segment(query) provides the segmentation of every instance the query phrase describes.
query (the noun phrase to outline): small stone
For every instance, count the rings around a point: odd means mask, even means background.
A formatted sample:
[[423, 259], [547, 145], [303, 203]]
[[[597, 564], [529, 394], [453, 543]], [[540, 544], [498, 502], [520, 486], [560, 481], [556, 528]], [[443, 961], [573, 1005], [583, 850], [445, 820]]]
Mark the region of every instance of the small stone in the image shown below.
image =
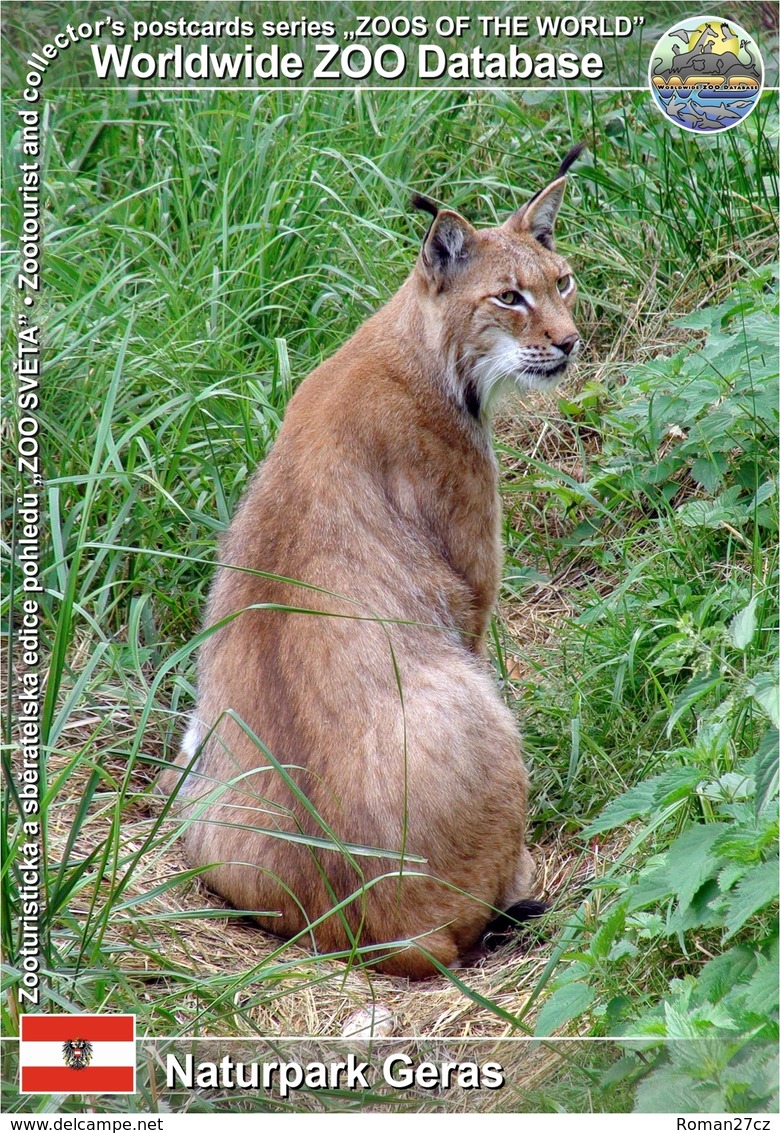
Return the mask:
[[387, 1007], [377, 1004], [370, 1007], [358, 1010], [349, 1017], [342, 1030], [342, 1037], [350, 1039], [366, 1039], [388, 1037], [393, 1034], [394, 1026], [393, 1016]]

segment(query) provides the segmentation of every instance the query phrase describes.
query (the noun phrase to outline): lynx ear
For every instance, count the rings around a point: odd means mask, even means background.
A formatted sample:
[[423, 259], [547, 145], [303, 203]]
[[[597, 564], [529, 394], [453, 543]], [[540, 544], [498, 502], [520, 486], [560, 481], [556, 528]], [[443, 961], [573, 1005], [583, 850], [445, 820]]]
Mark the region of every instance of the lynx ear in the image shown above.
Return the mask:
[[554, 246], [553, 239], [554, 224], [563, 199], [566, 173], [585, 147], [585, 142], [579, 142], [569, 150], [563, 159], [557, 172], [556, 177], [550, 184], [536, 194], [505, 223], [504, 227], [513, 233], [528, 232], [544, 246], [552, 250]]
[[452, 210], [441, 210], [436, 213], [424, 240], [421, 251], [420, 262], [426, 275], [440, 286], [444, 286], [470, 257], [476, 232], [469, 222]]
[[553, 235], [555, 221], [563, 199], [565, 183], [565, 176], [560, 176], [533, 197], [506, 222], [505, 227], [513, 233], [527, 232], [548, 249], [552, 250], [554, 246]]

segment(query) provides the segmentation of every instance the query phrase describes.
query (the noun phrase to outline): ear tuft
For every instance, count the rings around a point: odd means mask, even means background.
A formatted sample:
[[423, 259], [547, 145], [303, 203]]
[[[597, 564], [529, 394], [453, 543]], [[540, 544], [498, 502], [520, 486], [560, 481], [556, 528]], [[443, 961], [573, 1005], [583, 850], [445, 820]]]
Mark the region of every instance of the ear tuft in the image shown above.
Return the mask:
[[411, 194], [410, 202], [413, 208], [430, 213], [434, 218], [438, 215], [440, 208], [433, 200], [419, 193], [415, 192]]
[[568, 171], [580, 155], [585, 148], [586, 143], [583, 140], [571, 148], [562, 161], [557, 172], [555, 180], [565, 176]]

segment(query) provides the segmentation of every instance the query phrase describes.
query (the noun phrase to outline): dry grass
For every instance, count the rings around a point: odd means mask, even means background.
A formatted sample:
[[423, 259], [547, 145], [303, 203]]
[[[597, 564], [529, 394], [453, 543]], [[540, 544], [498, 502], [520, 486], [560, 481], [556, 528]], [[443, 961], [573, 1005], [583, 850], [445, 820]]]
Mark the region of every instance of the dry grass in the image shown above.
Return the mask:
[[[260, 1034], [296, 1036], [339, 1036], [353, 1012], [376, 1002], [388, 1007], [394, 1022], [393, 1034], [414, 1037], [501, 1037], [518, 1032], [509, 1023], [467, 997], [444, 976], [410, 986], [407, 981], [362, 970], [349, 970], [343, 962], [314, 960], [308, 951], [284, 943], [243, 919], [228, 915], [226, 904], [197, 881], [188, 880], [172, 888], [164, 888], [128, 912], [111, 915], [100, 949], [112, 953], [118, 972], [132, 984], [143, 984], [142, 999], [158, 996], [182, 1033], [247, 1034], [251, 1025]], [[500, 947], [475, 966], [457, 972], [477, 997], [484, 997], [512, 1016], [519, 1016], [550, 955], [550, 941], [535, 941], [535, 930]], [[593, 874], [594, 863], [561, 841], [543, 847], [539, 864], [540, 888], [551, 901], [570, 891]], [[123, 901], [159, 890], [188, 868], [178, 841], [145, 855], [123, 894]], [[147, 794], [139, 794], [126, 806], [122, 827], [121, 855], [137, 853], [146, 838], [160, 805]], [[67, 797], [63, 797], [50, 830], [53, 858], [65, 843], [88, 772], [81, 766], [69, 780]], [[105, 791], [92, 807], [79, 839], [78, 852], [80, 858], [104, 842], [113, 798]], [[204, 1028], [200, 1016], [205, 1004], [197, 987], [217, 978], [224, 989], [232, 976], [242, 988], [237, 994], [228, 990], [221, 1015], [224, 1027]], [[260, 979], [256, 996], [247, 974], [275, 958], [289, 969], [270, 985]], [[94, 895], [87, 889], [71, 903], [70, 912], [79, 920], [87, 917]], [[192, 976], [190, 991], [182, 994], [178, 976]], [[227, 911], [224, 918], [201, 919], [203, 912]], [[107, 884], [97, 904], [109, 897]], [[171, 1033], [170, 1023], [161, 1027], [161, 1033]], [[233, 1009], [240, 1005], [243, 1019]]]

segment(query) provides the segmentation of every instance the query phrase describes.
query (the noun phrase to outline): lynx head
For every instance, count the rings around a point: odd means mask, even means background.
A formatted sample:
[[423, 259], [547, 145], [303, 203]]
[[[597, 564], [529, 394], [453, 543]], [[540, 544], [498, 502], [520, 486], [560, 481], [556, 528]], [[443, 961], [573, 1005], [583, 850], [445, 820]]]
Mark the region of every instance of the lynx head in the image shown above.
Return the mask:
[[432, 213], [433, 220], [423, 242], [415, 273], [428, 317], [438, 328], [439, 346], [447, 365], [448, 379], [462, 405], [476, 419], [486, 414], [502, 388], [551, 390], [561, 380], [580, 350], [580, 338], [571, 316], [577, 292], [573, 274], [565, 259], [554, 250], [553, 229], [563, 196], [566, 172], [583, 147], [579, 144], [564, 158], [556, 178], [499, 227], [479, 230], [453, 210], [439, 209], [433, 202], [416, 194], [413, 204]]

